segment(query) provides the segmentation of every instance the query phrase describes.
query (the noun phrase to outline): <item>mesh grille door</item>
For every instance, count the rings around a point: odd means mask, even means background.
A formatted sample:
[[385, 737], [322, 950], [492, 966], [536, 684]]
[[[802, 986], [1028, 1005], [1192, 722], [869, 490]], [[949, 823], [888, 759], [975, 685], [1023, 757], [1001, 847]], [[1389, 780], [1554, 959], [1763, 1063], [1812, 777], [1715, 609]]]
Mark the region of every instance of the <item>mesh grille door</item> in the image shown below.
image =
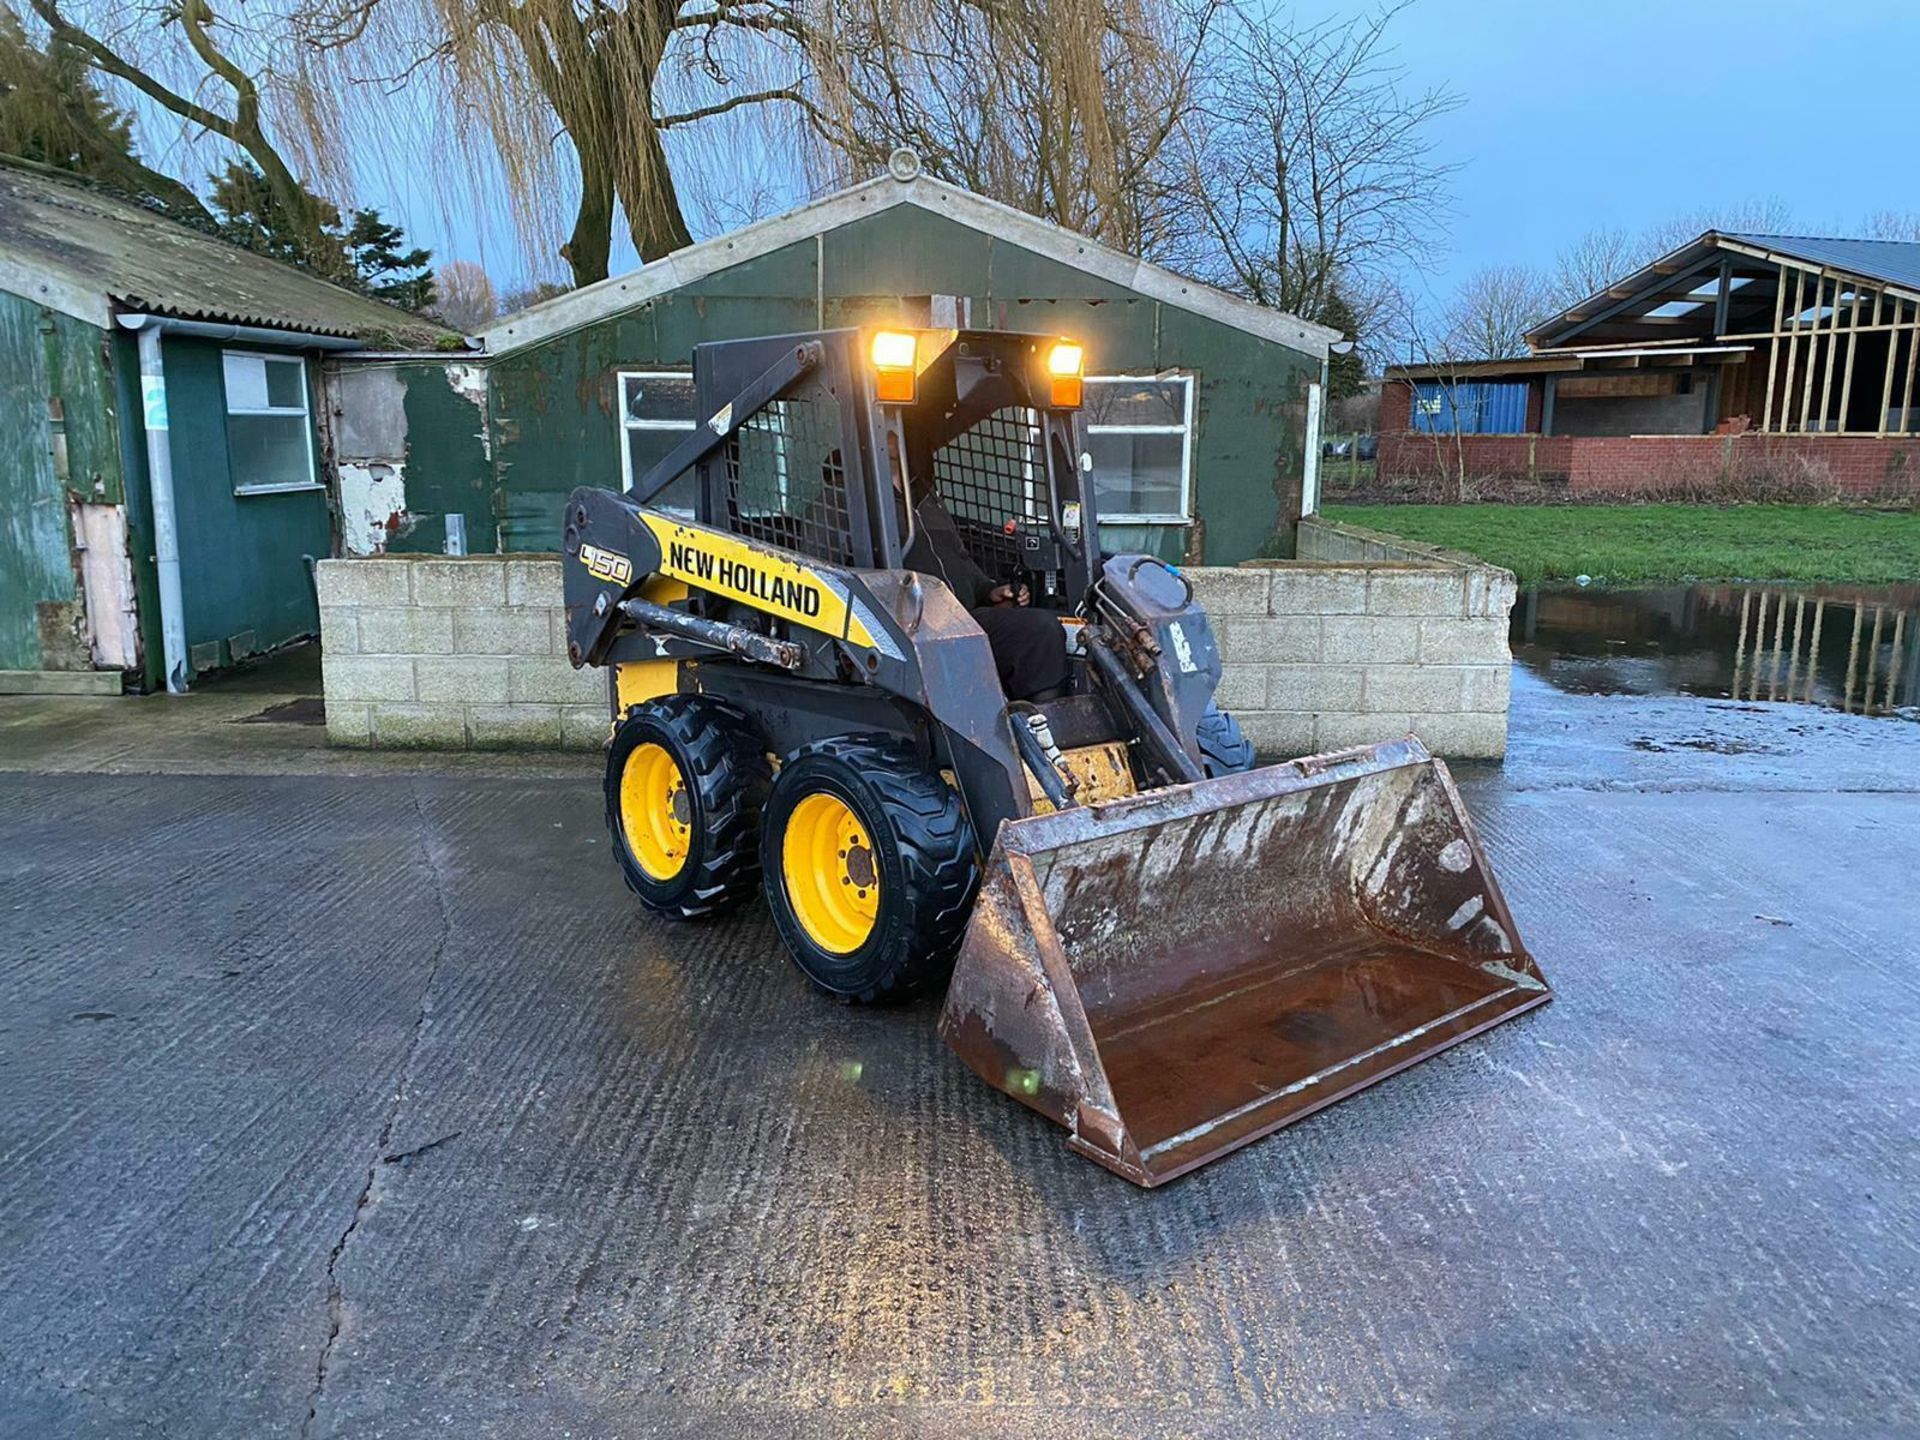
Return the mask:
[[986, 574], [997, 579], [1011, 575], [1022, 562], [1018, 537], [1007, 532], [1008, 525], [1041, 525], [1047, 510], [1037, 414], [1028, 408], [1005, 408], [987, 416], [934, 452], [933, 463], [935, 483], [943, 503], [954, 519], [968, 553]]
[[851, 566], [858, 558], [842, 443], [840, 405], [823, 384], [812, 383], [767, 406], [745, 423], [724, 449], [723, 467], [727, 525], [734, 533], [792, 550], [827, 563]]

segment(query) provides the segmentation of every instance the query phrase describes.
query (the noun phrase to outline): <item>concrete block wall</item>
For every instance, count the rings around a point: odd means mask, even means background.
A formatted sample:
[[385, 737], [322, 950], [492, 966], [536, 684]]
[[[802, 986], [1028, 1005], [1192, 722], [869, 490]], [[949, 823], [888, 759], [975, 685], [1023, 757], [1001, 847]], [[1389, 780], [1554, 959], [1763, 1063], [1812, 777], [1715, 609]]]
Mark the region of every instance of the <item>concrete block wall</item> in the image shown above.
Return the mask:
[[[1419, 733], [1443, 756], [1496, 758], [1504, 753], [1508, 691], [1507, 616], [1515, 597], [1511, 574], [1371, 532], [1310, 519], [1301, 525], [1301, 547], [1333, 558], [1184, 570], [1215, 623], [1225, 664], [1219, 703], [1236, 713], [1259, 752], [1272, 759]], [[559, 560], [549, 556], [506, 555], [459, 558], [394, 556], [321, 562], [318, 571], [329, 740], [341, 745], [432, 748], [593, 747], [605, 740], [608, 714], [604, 672], [574, 670], [566, 663]]]
[[592, 748], [605, 740], [609, 715], [605, 671], [572, 669], [567, 660], [558, 558], [533, 555], [454, 558], [397, 556], [323, 561], [317, 568], [328, 736], [331, 744], [392, 748]]
[[1510, 677], [1508, 617], [1515, 595], [1513, 577], [1503, 570], [1430, 561], [1358, 559], [1333, 563], [1301, 560], [1253, 562], [1233, 570], [1186, 570], [1215, 625], [1224, 664], [1218, 703], [1233, 712], [1263, 758], [1280, 758], [1330, 750], [1416, 733], [1438, 754], [1455, 758], [1499, 758], [1505, 753]]

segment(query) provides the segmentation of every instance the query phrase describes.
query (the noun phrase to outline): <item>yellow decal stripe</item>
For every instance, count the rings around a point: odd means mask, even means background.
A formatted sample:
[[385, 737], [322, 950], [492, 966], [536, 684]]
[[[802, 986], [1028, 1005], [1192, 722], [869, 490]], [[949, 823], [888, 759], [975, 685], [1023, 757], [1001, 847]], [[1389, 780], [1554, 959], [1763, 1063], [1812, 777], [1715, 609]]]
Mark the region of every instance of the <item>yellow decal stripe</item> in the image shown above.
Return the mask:
[[867, 628], [853, 615], [845, 598], [810, 567], [753, 545], [735, 536], [648, 513], [642, 517], [659, 544], [662, 560], [657, 572], [699, 589], [733, 599], [814, 630], [869, 648], [875, 643]]

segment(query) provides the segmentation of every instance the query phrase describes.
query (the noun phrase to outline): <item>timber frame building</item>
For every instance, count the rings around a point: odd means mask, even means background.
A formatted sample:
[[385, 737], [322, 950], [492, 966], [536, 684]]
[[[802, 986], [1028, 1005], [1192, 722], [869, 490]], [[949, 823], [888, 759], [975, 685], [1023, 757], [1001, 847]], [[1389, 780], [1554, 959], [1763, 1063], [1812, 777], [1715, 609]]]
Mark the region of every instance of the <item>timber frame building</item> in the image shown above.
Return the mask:
[[1823, 476], [1839, 493], [1913, 493], [1908, 437], [1919, 431], [1920, 243], [1709, 232], [1540, 325], [1527, 336], [1531, 354], [1511, 359], [1389, 367], [1382, 399], [1382, 479], [1464, 468], [1470, 478], [1520, 478], [1578, 489], [1630, 491], [1644, 484], [1780, 473]]

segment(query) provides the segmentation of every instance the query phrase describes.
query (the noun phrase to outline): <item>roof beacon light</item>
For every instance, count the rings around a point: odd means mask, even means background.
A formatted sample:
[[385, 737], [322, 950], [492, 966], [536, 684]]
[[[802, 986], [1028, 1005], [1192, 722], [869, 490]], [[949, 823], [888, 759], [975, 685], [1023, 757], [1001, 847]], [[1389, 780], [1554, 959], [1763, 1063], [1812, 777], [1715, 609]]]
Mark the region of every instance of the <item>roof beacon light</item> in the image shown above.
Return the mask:
[[875, 396], [878, 401], [891, 403], [911, 403], [915, 397], [917, 337], [913, 332], [881, 330], [872, 335], [871, 358], [875, 373]]
[[1058, 408], [1077, 408], [1082, 402], [1084, 358], [1084, 347], [1078, 343], [1062, 341], [1052, 345], [1047, 354], [1047, 369], [1050, 380], [1051, 406]]

